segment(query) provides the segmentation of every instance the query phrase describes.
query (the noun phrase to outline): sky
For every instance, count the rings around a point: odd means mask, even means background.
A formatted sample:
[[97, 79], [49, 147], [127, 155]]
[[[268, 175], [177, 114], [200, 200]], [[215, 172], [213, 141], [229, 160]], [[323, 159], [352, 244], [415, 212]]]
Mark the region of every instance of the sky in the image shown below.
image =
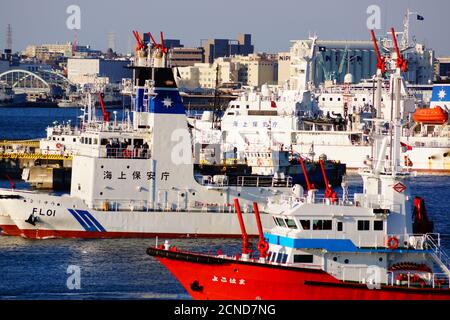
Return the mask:
[[11, 24], [13, 33], [13, 51], [21, 51], [29, 44], [51, 43], [73, 41], [75, 32], [67, 28], [66, 22], [70, 15], [66, 11], [69, 5], [78, 5], [81, 13], [80, 21], [81, 25], [77, 35], [79, 45], [91, 45], [94, 49], [106, 50], [108, 46], [108, 33], [115, 33], [117, 52], [127, 53], [134, 45], [132, 30], [150, 32], [157, 34], [163, 30], [165, 38], [180, 39], [185, 46], [199, 46], [201, 39], [216, 38], [236, 39], [237, 33], [250, 33], [257, 52], [261, 51], [274, 53], [289, 50], [290, 40], [307, 39], [309, 32], [315, 32], [321, 40], [370, 40], [370, 35], [367, 26], [367, 8], [372, 4], [380, 7], [381, 29], [375, 32], [384, 35], [392, 25], [400, 32], [403, 28], [403, 18], [407, 7], [424, 17], [423, 21], [416, 20], [416, 16], [411, 16], [410, 35], [414, 35], [418, 41], [435, 50], [438, 56], [450, 56], [450, 37], [449, 26], [450, 0], [444, 0], [297, 0], [156, 0], [0, 0], [0, 48], [5, 48], [7, 24]]

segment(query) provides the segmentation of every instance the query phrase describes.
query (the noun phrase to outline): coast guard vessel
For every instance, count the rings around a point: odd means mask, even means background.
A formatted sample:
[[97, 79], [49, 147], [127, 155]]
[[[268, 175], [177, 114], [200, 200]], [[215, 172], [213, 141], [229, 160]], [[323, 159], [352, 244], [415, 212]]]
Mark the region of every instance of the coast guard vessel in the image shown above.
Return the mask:
[[[237, 198], [235, 205], [243, 236], [242, 254], [232, 256], [199, 254], [181, 251], [166, 242], [162, 245], [148, 248], [146, 253], [156, 258], [175, 276], [194, 299], [269, 299], [344, 299], [427, 300], [450, 299], [450, 259], [440, 245], [439, 234], [432, 234], [433, 224], [427, 217], [423, 199], [417, 197], [412, 202], [408, 182], [412, 174], [402, 169], [400, 140], [402, 123], [400, 114], [401, 94], [401, 57], [394, 54], [392, 59], [398, 67], [391, 79], [394, 91], [393, 114], [388, 133], [384, 130], [385, 120], [380, 118], [381, 101], [377, 98], [375, 128], [371, 134], [373, 153], [370, 166], [359, 171], [363, 181], [363, 191], [350, 198], [345, 188], [342, 197], [338, 199], [326, 193], [324, 198], [316, 197], [315, 190], [307, 190], [306, 196], [301, 188], [296, 188], [296, 194], [282, 203], [271, 203], [275, 226], [263, 234], [257, 203], [253, 207], [259, 231], [258, 257], [253, 257]], [[377, 75], [377, 97], [381, 92], [381, 68]]]
[[[373, 88], [353, 89], [349, 84], [348, 75], [345, 85], [319, 90], [313, 88], [309, 78], [310, 62], [314, 56], [316, 38], [312, 37], [310, 47], [296, 42], [291, 49], [292, 62], [300, 71], [296, 77], [292, 76], [287, 85], [278, 87], [263, 85], [259, 91], [249, 89], [229, 104], [220, 122], [220, 130], [207, 123], [197, 122], [197, 127], [205, 133], [197, 134], [199, 141], [214, 141], [205, 138], [217, 136], [220, 131], [224, 137], [223, 144], [244, 152], [251, 146], [260, 145], [263, 149], [268, 147], [276, 149], [282, 147], [300, 154], [307, 154], [312, 147], [316, 154], [326, 154], [328, 158], [345, 163], [348, 170], [355, 170], [366, 167], [367, 158], [371, 156], [371, 143], [368, 139], [372, 124], [371, 119], [374, 113], [375, 98], [382, 100], [380, 117], [391, 120], [392, 85], [388, 78], [383, 77], [383, 86], [379, 98], [374, 96]], [[414, 117], [416, 110], [417, 98], [409, 90], [406, 84], [402, 79], [402, 97], [400, 109], [401, 117], [407, 124], [403, 129], [401, 134], [402, 148], [402, 163], [411, 169], [420, 173], [445, 174], [450, 173], [450, 134], [448, 118], [450, 103], [450, 85], [434, 84], [429, 108], [434, 108], [438, 106], [443, 110], [438, 124], [433, 118], [422, 117], [418, 118]], [[403, 52], [407, 48], [399, 48], [396, 41], [383, 41], [387, 54]], [[373, 39], [379, 62], [387, 59], [379, 49], [377, 40], [373, 34]], [[386, 64], [382, 73], [392, 74], [395, 70], [395, 65]], [[406, 59], [403, 68], [407, 68]]]
[[[275, 178], [270, 186], [261, 187], [256, 180], [253, 184], [230, 184], [220, 177], [211, 181], [195, 181], [192, 160], [192, 145], [184, 108], [171, 68], [167, 66], [166, 57], [167, 51], [161, 38], [161, 44], [139, 44], [133, 69], [133, 79], [127, 88], [133, 97], [133, 118], [122, 122], [110, 119], [109, 112], [104, 112], [100, 121], [93, 118], [91, 112], [87, 112], [82, 127], [64, 137], [72, 139], [72, 174], [70, 195], [56, 195], [27, 191], [0, 189], [0, 226], [6, 234], [19, 235], [30, 238], [65, 237], [97, 238], [104, 237], [197, 236], [236, 236], [240, 233], [238, 224], [234, 217], [232, 199], [240, 198], [248, 212], [253, 200], [264, 205], [268, 198], [282, 198], [285, 193], [291, 194], [291, 187], [280, 186]], [[246, 223], [252, 224], [250, 232], [256, 235], [257, 231], [250, 213], [243, 216]], [[274, 224], [268, 214], [264, 214], [262, 219], [265, 227]]]

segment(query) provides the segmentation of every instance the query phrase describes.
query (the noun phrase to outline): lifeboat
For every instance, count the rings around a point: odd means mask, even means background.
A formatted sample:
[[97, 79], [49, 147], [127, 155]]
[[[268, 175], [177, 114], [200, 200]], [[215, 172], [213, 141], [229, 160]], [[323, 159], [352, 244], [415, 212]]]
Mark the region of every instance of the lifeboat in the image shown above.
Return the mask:
[[416, 110], [413, 115], [413, 119], [414, 121], [419, 123], [438, 124], [443, 124], [447, 122], [448, 120], [448, 116], [447, 112], [437, 105], [436, 107], [432, 108], [428, 108], [416, 109]]

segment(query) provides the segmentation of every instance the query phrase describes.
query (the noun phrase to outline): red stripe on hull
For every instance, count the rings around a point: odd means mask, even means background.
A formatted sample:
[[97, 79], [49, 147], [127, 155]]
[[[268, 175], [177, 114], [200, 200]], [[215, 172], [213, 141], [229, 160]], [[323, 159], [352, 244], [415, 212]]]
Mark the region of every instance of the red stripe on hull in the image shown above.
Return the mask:
[[15, 225], [0, 225], [1, 230], [2, 230], [1, 234], [3, 235], [12, 236], [20, 236], [21, 234], [21, 232], [19, 228]]
[[[335, 278], [322, 270], [304, 269], [271, 265], [264, 265], [248, 262], [218, 261], [214, 257], [207, 262], [196, 262], [192, 260], [198, 259], [200, 255], [178, 252], [176, 259], [157, 257], [160, 262], [176, 277], [193, 299], [228, 300], [252, 300], [256, 299], [271, 300], [450, 300], [450, 290], [446, 289], [391, 287], [393, 286], [383, 286], [379, 289], [369, 289], [366, 285], [345, 283]], [[180, 256], [191, 256], [191, 261], [181, 260]], [[231, 283], [229, 279], [234, 279], [236, 283]], [[238, 284], [242, 279], [246, 284]], [[216, 277], [217, 281], [212, 280]]]
[[239, 234], [187, 234], [163, 233], [155, 233], [133, 232], [99, 232], [77, 231], [67, 231], [36, 229], [18, 229], [17, 227], [17, 233], [10, 235], [21, 236], [27, 238], [34, 239], [57, 238], [87, 238], [91, 239], [100, 238], [153, 238], [157, 236], [165, 238], [238, 238], [242, 236]]

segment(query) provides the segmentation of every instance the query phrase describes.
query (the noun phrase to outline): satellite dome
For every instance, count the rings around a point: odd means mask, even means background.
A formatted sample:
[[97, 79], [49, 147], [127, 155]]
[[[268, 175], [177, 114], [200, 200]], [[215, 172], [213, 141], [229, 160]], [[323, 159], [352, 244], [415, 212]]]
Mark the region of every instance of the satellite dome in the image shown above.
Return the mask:
[[344, 77], [344, 83], [349, 84], [353, 83], [353, 75], [351, 73], [347, 73]]
[[269, 97], [271, 95], [271, 91], [267, 84], [263, 84], [261, 87], [261, 94], [265, 97]]

